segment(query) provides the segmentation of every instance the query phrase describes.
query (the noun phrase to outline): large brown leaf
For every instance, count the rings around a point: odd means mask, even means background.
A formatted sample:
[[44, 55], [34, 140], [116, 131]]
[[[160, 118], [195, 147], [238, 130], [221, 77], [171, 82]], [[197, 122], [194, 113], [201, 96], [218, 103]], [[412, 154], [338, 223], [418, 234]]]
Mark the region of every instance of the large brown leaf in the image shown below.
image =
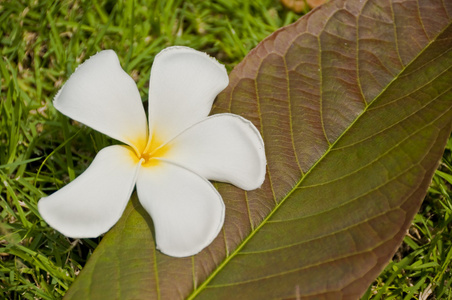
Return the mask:
[[121, 220], [104, 238], [67, 294], [66, 299], [232, 299], [267, 299], [278, 298], [321, 299], [358, 299], [388, 262], [400, 244], [424, 196], [451, 130], [452, 110], [452, 50], [452, 1], [403, 1], [376, 0], [372, 1], [332, 1], [308, 14], [295, 23], [276, 32], [261, 43], [230, 73], [230, 85], [218, 98], [213, 113], [232, 112], [251, 120], [260, 130], [265, 140], [268, 163], [267, 177], [262, 188], [248, 193], [227, 184], [216, 184], [227, 206], [224, 229], [213, 244], [196, 256], [181, 259], [166, 256], [155, 250], [151, 221], [134, 197]]

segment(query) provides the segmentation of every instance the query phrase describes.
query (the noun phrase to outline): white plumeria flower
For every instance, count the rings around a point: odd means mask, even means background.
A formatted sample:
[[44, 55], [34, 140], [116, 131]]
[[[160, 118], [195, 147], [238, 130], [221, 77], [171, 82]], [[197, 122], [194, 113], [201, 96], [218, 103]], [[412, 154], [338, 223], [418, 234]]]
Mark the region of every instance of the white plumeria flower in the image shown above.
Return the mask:
[[87, 238], [96, 237], [106, 232], [119, 220], [136, 185], [139, 200], [154, 221], [157, 248], [165, 254], [178, 257], [194, 255], [210, 244], [220, 231], [224, 222], [225, 206], [219, 193], [208, 180], [227, 182], [246, 190], [252, 190], [261, 186], [265, 178], [266, 161], [263, 141], [258, 131], [252, 123], [237, 115], [227, 114], [208, 115], [215, 97], [229, 84], [226, 69], [214, 59], [205, 54], [186, 47], [169, 47], [156, 56], [151, 72], [149, 94], [149, 124], [135, 82], [122, 69], [114, 50], [102, 51], [92, 57], [77, 69], [55, 97], [54, 106], [64, 114], [126, 144], [109, 146], [99, 152], [88, 169], [72, 182], [53, 194], [40, 200], [38, 204], [39, 212], [48, 224], [65, 235], [74, 238]]

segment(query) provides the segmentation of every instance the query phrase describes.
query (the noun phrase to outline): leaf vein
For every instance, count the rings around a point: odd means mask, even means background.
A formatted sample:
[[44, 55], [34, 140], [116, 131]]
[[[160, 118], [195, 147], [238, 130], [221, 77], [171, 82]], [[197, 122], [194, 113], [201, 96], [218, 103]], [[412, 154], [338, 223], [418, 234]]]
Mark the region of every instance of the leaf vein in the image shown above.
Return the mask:
[[252, 232], [254, 229], [254, 225], [252, 221], [251, 213], [249, 204], [248, 193], [247, 191], [244, 191], [245, 196], [245, 200], [247, 211], [247, 213], [250, 225]]
[[[416, 164], [413, 164], [402, 173], [389, 179], [381, 184], [372, 189], [368, 190], [354, 198], [348, 200], [344, 202], [339, 205], [323, 210], [313, 214], [305, 215], [300, 217], [288, 219], [280, 220], [270, 220], [266, 223], [273, 224], [282, 223], [296, 221], [313, 217], [318, 216], [322, 214], [327, 213], [339, 208], [343, 207], [364, 197], [371, 194], [372, 192], [376, 192], [385, 186], [395, 181], [400, 177], [404, 175], [414, 168], [420, 165]], [[404, 182], [399, 182], [402, 184]]]
[[405, 66], [400, 55], [399, 44], [398, 36], [394, 10], [393, 3], [391, 0], [390, 5], [392, 17], [393, 23], [392, 21], [394, 32], [393, 30], [394, 36], [394, 41], [398, 59], [399, 59], [400, 65], [401, 65], [403, 69]]
[[[397, 206], [390, 209], [382, 213], [380, 213], [369, 218], [366, 218], [360, 221], [332, 232], [325, 234], [306, 240], [299, 242], [286, 245], [279, 247], [268, 249], [257, 251], [259, 250], [242, 252], [238, 254], [243, 256], [248, 255], [259, 254], [263, 253], [279, 251], [302, 245], [308, 243], [315, 241], [320, 240], [327, 237], [334, 236], [340, 233], [345, 232], [352, 228], [358, 227], [363, 224], [367, 223], [372, 220], [374, 220], [380, 217], [385, 215], [389, 212], [395, 211], [401, 208]], [[359, 196], [355, 201], [360, 198]]]
[[[255, 91], [256, 95], [256, 99], [258, 111], [259, 118], [260, 124], [260, 131], [262, 136], [264, 137], [264, 135], [263, 116], [261, 112], [261, 108], [260, 101], [261, 101], [259, 93], [259, 89], [257, 83], [257, 77], [254, 81]], [[269, 180], [273, 198], [275, 204], [277, 204], [277, 201], [275, 192], [273, 186], [272, 177], [270, 171], [270, 169], [268, 163], [267, 164], [266, 169]], [[260, 68], [262, 66], [259, 66], [259, 70]]]
[[320, 52], [319, 57], [318, 66], [319, 64], [319, 75], [320, 79], [319, 90], [319, 108], [321, 125], [324, 136], [327, 143], [330, 148], [331, 146], [331, 142], [329, 141], [327, 133], [325, 127], [323, 113], [323, 82], [322, 61], [322, 49], [320, 39], [321, 38], [317, 37], [319, 52]]
[[[344, 175], [340, 177], [335, 178], [335, 179], [317, 184], [306, 186], [299, 187], [300, 189], [304, 189], [308, 188], [321, 186], [336, 182], [350, 176], [355, 174], [369, 166], [377, 162], [382, 158], [387, 155], [393, 150], [400, 146], [402, 143], [406, 141], [415, 134], [420, 131], [431, 125], [434, 122], [450, 111], [450, 109], [449, 109], [444, 112], [437, 118], [433, 121], [420, 129], [412, 133], [395, 145], [387, 150], [386, 152], [379, 156], [375, 159], [371, 161], [367, 164], [354, 171]], [[333, 152], [337, 149], [332, 149]]]
[[[223, 287], [232, 286], [242, 285], [267, 279], [279, 277], [305, 270], [312, 268], [319, 267], [326, 264], [333, 262], [350, 258], [354, 256], [359, 255], [370, 252], [373, 252], [374, 249], [382, 245], [388, 241], [386, 240], [390, 240], [393, 238], [389, 238], [380, 243], [376, 244], [374, 248], [370, 247], [362, 251], [356, 252], [349, 255], [345, 255], [331, 259], [309, 265], [296, 268], [283, 272], [276, 273], [271, 275], [254, 279], [243, 281], [225, 284], [213, 284], [209, 286], [205, 287], [210, 289]], [[308, 295], [303, 295], [306, 296]]]
[[288, 71], [287, 63], [285, 57], [286, 56], [282, 56], [283, 62], [284, 62], [285, 72], [287, 84], [287, 93], [288, 101], [289, 117], [290, 135], [295, 159], [299, 170], [300, 170], [301, 176], [305, 175], [304, 174], [304, 173], [299, 162], [298, 155], [296, 148], [294, 139], [293, 122], [292, 104], [291, 103], [292, 100], [290, 90], [290, 79]]
[[362, 5], [360, 13], [356, 17], [356, 51], [355, 55], [356, 73], [356, 78], [358, 87], [363, 101], [366, 108], [368, 105], [368, 103], [365, 96], [363, 92], [360, 75], [360, 66], [359, 62], [360, 54], [359, 56], [360, 51], [359, 26], [359, 20], [361, 15], [362, 9], [365, 7], [363, 6]]
[[422, 19], [420, 8], [419, 1], [417, 0], [416, 3], [417, 11], [420, 24], [424, 34], [429, 41], [432, 39], [429, 37], [427, 32], [426, 31], [424, 23]]
[[[353, 143], [343, 146], [332, 149], [332, 151], [336, 151], [345, 149], [351, 147], [355, 146], [368, 140], [372, 138], [382, 134], [393, 127], [396, 126], [404, 121], [424, 108], [430, 105], [432, 101], [434, 101], [443, 96], [452, 90], [452, 87], [447, 90], [441, 94], [439, 95], [430, 102], [427, 102], [427, 104], [421, 107], [416, 111], [406, 117], [402, 119], [401, 119], [390, 126], [385, 128], [382, 130], [363, 139]], [[389, 105], [389, 103], [381, 106], [379, 108], [384, 106]], [[397, 102], [395, 101], [391, 101], [391, 103]]]

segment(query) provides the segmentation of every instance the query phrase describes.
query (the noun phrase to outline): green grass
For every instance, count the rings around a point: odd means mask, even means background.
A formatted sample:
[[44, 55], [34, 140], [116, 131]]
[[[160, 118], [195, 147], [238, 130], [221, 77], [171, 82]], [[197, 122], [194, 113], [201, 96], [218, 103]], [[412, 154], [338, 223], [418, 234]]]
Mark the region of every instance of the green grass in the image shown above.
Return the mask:
[[[296, 20], [300, 16], [283, 8], [278, 1], [265, 0], [255, 1], [224, 0], [212, 1], [123, 1], [68, 1], [58, 2], [44, 0], [40, 1], [0, 1], [0, 254], [0, 299], [50, 299], [61, 298], [94, 250], [99, 239], [69, 240], [43, 223], [37, 210], [37, 201], [43, 196], [59, 189], [85, 170], [99, 150], [114, 141], [57, 113], [51, 103], [54, 95], [77, 66], [87, 58], [102, 49], [115, 49], [125, 70], [135, 79], [143, 99], [147, 97], [148, 77], [154, 56], [165, 47], [173, 45], [187, 45], [215, 56], [231, 70], [260, 41], [275, 30]], [[392, 262], [369, 290], [363, 299], [413, 299], [431, 291], [430, 299], [452, 299], [450, 263], [452, 258], [452, 201], [450, 197], [452, 181], [451, 139], [440, 169], [434, 179], [427, 198], [400, 250]]]

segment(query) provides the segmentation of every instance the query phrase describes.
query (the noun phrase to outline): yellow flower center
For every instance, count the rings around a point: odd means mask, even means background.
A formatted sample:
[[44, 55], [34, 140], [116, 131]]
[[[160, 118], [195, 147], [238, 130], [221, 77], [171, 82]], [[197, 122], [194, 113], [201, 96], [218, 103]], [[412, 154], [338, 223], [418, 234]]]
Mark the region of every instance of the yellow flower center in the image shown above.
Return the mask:
[[138, 153], [134, 152], [134, 156], [136, 157], [137, 161], [143, 160], [142, 164], [140, 164], [144, 167], [149, 167], [158, 165], [161, 161], [157, 158], [161, 158], [165, 156], [164, 155], [168, 150], [168, 146], [163, 144], [161, 141], [153, 136], [150, 143], [145, 148], [142, 153]]

